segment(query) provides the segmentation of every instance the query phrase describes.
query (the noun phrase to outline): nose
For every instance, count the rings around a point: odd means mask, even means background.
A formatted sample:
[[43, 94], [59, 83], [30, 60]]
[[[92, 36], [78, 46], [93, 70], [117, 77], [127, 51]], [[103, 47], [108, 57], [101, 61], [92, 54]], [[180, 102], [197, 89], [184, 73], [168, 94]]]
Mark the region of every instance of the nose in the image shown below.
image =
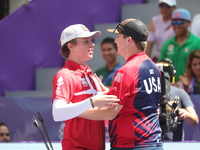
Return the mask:
[[200, 69], [200, 64], [197, 64], [197, 68]]
[[105, 50], [101, 52], [103, 53], [101, 54], [106, 55], [110, 55], [110, 51], [109, 50]]
[[117, 38], [115, 38], [114, 42], [117, 43]]
[[93, 41], [91, 39], [90, 42], [91, 47], [94, 47], [95, 45]]

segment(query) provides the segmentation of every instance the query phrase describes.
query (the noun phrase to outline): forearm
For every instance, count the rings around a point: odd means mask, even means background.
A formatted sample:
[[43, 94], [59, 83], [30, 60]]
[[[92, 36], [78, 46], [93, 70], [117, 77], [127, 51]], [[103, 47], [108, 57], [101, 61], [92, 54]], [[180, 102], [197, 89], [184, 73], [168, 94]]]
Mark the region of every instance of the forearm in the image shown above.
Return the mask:
[[189, 114], [185, 119], [186, 121], [189, 125], [196, 126], [199, 122], [198, 116], [197, 115]]
[[154, 42], [148, 41], [147, 47], [146, 50], [146, 54], [150, 57], [151, 57], [152, 47], [153, 49]]
[[112, 108], [117, 105], [118, 105], [119, 99], [117, 99], [115, 95], [105, 95], [99, 94], [89, 98], [87, 98], [87, 99], [80, 102], [74, 103], [69, 103], [69, 104], [63, 99], [55, 99], [53, 102], [52, 111], [54, 120], [57, 121], [63, 121], [71, 119], [75, 117], [76, 117], [84, 112], [89, 109], [95, 107], [101, 108], [105, 107], [108, 108]]
[[79, 115], [78, 117], [92, 120], [111, 120], [115, 118], [121, 109], [122, 107], [122, 105], [118, 105], [112, 108], [95, 108], [97, 107], [88, 110], [85, 112]]
[[181, 120], [185, 119], [183, 120], [187, 120], [186, 121], [189, 125], [196, 126], [198, 123], [199, 122], [198, 115], [197, 115], [195, 110], [193, 106], [192, 108], [191, 106], [184, 109], [182, 108], [179, 109], [179, 119]]
[[68, 120], [72, 118], [76, 117], [87, 110], [91, 108], [92, 108], [92, 106], [90, 100], [91, 99], [87, 99], [83, 101], [76, 103], [67, 104], [64, 100], [60, 99], [55, 99], [53, 103], [52, 110], [53, 117], [54, 121], [63, 121]]

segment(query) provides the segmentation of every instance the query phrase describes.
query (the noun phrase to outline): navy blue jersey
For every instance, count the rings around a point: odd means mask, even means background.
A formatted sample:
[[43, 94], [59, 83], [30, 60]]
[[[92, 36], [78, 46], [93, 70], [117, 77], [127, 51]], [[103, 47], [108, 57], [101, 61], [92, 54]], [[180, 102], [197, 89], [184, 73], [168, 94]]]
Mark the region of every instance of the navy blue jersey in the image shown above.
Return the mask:
[[126, 63], [115, 73], [113, 84], [110, 88], [109, 94], [116, 95], [120, 100], [119, 104], [123, 106], [117, 117], [110, 121], [109, 126], [109, 130], [111, 146], [114, 147], [124, 148], [129, 147], [140, 147], [161, 146], [161, 129], [159, 123], [159, 117], [157, 111], [160, 98], [161, 88], [160, 72], [157, 67], [149, 58], [145, 53], [138, 53], [128, 58]]

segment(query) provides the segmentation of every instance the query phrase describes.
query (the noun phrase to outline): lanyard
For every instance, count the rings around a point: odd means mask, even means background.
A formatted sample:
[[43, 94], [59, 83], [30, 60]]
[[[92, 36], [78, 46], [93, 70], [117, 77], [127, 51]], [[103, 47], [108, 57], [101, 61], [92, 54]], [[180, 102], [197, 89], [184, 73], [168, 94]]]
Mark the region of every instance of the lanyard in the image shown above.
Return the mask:
[[116, 70], [121, 67], [121, 64], [120, 64], [116, 66], [113, 70], [107, 77], [103, 82], [104, 85], [108, 83], [108, 82], [112, 77]]

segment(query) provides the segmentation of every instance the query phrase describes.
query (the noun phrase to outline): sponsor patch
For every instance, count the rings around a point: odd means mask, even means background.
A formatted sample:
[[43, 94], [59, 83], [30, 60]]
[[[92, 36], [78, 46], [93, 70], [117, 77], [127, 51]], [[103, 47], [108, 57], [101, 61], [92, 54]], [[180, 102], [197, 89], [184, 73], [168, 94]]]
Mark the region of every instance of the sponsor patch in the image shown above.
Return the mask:
[[88, 85], [88, 84], [85, 79], [86, 78], [81, 78], [82, 85], [85, 87], [89, 86]]
[[174, 52], [174, 46], [175, 45], [171, 44], [168, 46], [168, 50], [167, 54], [173, 54]]
[[191, 52], [190, 51], [190, 49], [189, 48], [185, 48], [185, 53]]
[[57, 82], [57, 86], [60, 86], [64, 84], [63, 79], [61, 76], [60, 78], [58, 78]]

